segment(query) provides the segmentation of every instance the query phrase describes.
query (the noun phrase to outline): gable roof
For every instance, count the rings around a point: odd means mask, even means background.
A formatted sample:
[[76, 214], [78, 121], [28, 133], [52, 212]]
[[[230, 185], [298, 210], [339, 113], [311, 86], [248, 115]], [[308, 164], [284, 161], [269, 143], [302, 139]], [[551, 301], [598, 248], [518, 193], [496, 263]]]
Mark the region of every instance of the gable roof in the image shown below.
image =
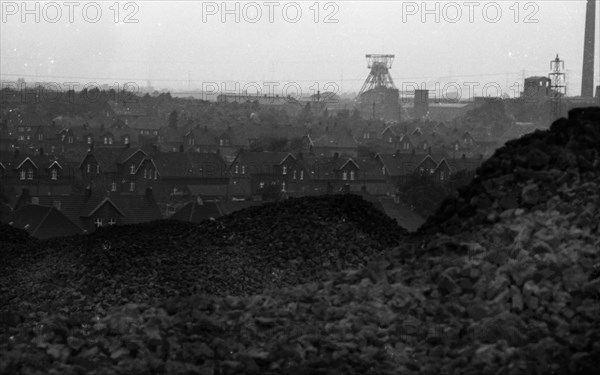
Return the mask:
[[83, 217], [88, 217], [92, 216], [95, 212], [103, 206], [103, 205], [108, 204], [112, 205], [122, 216], [126, 216], [119, 208], [109, 197], [105, 197], [101, 202], [97, 204], [95, 208], [94, 208], [90, 211], [87, 210], [81, 213]]
[[59, 160], [56, 160], [52, 162], [46, 169], [48, 169], [52, 168], [52, 165], [53, 167], [55, 163], [60, 169], [63, 169], [59, 162], [57, 161]]
[[27, 204], [12, 213], [8, 218], [8, 222], [12, 222], [13, 226], [21, 229], [25, 229], [33, 236], [37, 238], [43, 239], [60, 236], [65, 236], [83, 233], [82, 229], [65, 215], [54, 207]]
[[34, 165], [34, 167], [39, 169], [39, 168], [33, 160], [28, 156], [26, 156], [20, 163], [16, 168], [16, 169], [20, 169], [23, 164], [28, 160]]
[[161, 219], [160, 211], [152, 196], [127, 194], [111, 194], [107, 196], [98, 194], [93, 194], [89, 196], [82, 194], [58, 195], [42, 195], [38, 197], [40, 205], [49, 206], [54, 206], [55, 202], [60, 202], [60, 211], [73, 222], [83, 227], [81, 218], [91, 217], [97, 210], [105, 204], [109, 203], [115, 207], [119, 213], [123, 215], [122, 220], [123, 224], [132, 224]]
[[126, 162], [140, 151], [144, 156], [148, 156], [142, 149], [121, 147], [117, 148], [103, 147], [101, 148], [96, 148], [88, 152], [86, 156], [79, 165], [79, 168], [82, 168], [83, 164], [88, 156], [93, 156], [104, 172], [118, 172], [118, 166]]
[[351, 158], [350, 158], [338, 169], [342, 169], [349, 163], [355, 164], [354, 165], [358, 168], [356, 169], [360, 169], [359, 165]]
[[378, 154], [377, 157], [381, 161], [387, 172], [388, 176], [404, 176], [409, 174], [413, 172], [423, 159], [423, 156], [421, 155], [409, 153], [397, 153], [395, 154]]

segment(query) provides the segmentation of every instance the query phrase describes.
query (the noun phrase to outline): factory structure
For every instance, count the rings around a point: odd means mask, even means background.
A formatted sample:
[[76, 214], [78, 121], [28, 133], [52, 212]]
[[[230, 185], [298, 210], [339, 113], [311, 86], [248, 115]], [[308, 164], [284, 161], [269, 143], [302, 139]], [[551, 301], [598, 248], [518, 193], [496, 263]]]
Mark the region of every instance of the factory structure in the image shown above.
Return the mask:
[[399, 91], [395, 85], [389, 71], [391, 68], [395, 56], [387, 54], [368, 54], [366, 57], [370, 73], [357, 96], [358, 108], [364, 118], [369, 119], [382, 119], [386, 121], [400, 121], [400, 98]]
[[[484, 98], [474, 98], [472, 105], [465, 103], [443, 103], [432, 101], [429, 90], [423, 89], [408, 93], [402, 93], [414, 98], [412, 102], [403, 107], [400, 100], [400, 92], [394, 83], [390, 73], [395, 55], [387, 54], [367, 54], [366, 58], [370, 72], [355, 100], [357, 107], [365, 119], [379, 119], [388, 122], [399, 122], [407, 117], [419, 119], [446, 120], [460, 115], [473, 106], [477, 106]], [[548, 76], [535, 76], [524, 78], [523, 89], [520, 99], [534, 105], [547, 103], [549, 110], [554, 118], [564, 114], [570, 107], [585, 105], [600, 105], [600, 86], [594, 86], [595, 66], [596, 18], [597, 0], [588, 0], [586, 10], [581, 91], [580, 97], [566, 97], [566, 87], [565, 62], [556, 54], [556, 58], [550, 61], [550, 70]]]

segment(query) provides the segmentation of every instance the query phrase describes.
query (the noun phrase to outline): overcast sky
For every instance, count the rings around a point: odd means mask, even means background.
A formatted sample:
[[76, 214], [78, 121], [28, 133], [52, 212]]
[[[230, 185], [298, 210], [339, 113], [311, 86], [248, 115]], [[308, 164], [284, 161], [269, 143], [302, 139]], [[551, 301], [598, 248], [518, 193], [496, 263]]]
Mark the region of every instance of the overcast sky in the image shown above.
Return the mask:
[[[245, 2], [228, 2], [227, 8], [234, 11], [228, 15], [220, 2], [182, 1], [148, 1], [122, 2], [111, 8], [112, 1], [95, 3], [75, 2], [73, 8], [63, 3], [28, 2], [29, 15], [22, 9], [21, 2], [2, 1], [2, 19], [0, 37], [2, 79], [11, 80], [24, 76], [28, 83], [37, 80], [86, 83], [95, 82], [107, 83], [133, 81], [145, 86], [148, 81], [156, 88], [199, 89], [214, 82], [234, 91], [236, 81], [243, 85], [253, 81], [267, 92], [270, 82], [278, 82], [275, 92], [291, 82], [301, 85], [304, 94], [317, 87], [322, 91], [334, 88], [342, 92], [357, 92], [368, 75], [365, 54], [395, 54], [391, 75], [399, 88], [410, 88], [413, 82], [435, 91], [437, 83], [456, 82], [466, 94], [473, 81], [491, 88], [496, 83], [510, 96], [517, 88], [508, 88], [526, 76], [548, 74], [551, 60], [558, 54], [565, 60], [569, 95], [576, 95], [580, 92], [586, 2], [577, 0], [557, 1], [531, 1], [470, 2], [426, 1], [431, 14], [425, 14], [421, 1], [353, 1], [317, 2], [313, 1]], [[596, 61], [596, 85], [600, 84], [599, 61]], [[337, 86], [325, 87], [331, 81]]]

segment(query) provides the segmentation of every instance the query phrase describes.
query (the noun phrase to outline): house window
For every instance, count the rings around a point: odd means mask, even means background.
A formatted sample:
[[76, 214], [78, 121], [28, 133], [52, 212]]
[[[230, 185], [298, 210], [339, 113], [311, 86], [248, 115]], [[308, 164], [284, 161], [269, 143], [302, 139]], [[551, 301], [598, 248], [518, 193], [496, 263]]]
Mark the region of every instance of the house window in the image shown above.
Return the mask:
[[99, 228], [102, 227], [103, 223], [101, 217], [100, 219], [99, 217], [95, 219], [94, 223], [98, 229]]
[[144, 179], [147, 179], [148, 177], [148, 170], [146, 167], [144, 170]]
[[286, 183], [284, 182], [282, 182], [282, 192], [285, 192], [286, 190]]
[[239, 172], [239, 167], [237, 163], [235, 166], [235, 174], [238, 174]]
[[108, 144], [108, 138], [106, 137], [104, 137], [104, 143], [105, 145]]
[[72, 144], [73, 142], [73, 137], [71, 136], [69, 136], [68, 141], [69, 144]]
[[219, 145], [222, 146], [224, 145], [224, 140], [222, 139], [219, 140]]
[[135, 174], [135, 166], [136, 165], [132, 164], [130, 166], [130, 174], [133, 174], [131, 175]]
[[43, 140], [43, 134], [38, 134], [38, 140], [41, 141]]
[[404, 149], [407, 150], [409, 149], [409, 144], [405, 142], [404, 145]]
[[53, 206], [58, 210], [62, 209], [61, 208], [61, 201], [57, 200], [53, 201]]
[[109, 145], [112, 145], [113, 143], [113, 138], [111, 137], [108, 139]]
[[51, 179], [53, 180], [57, 180], [58, 174], [57, 170], [56, 169], [52, 169], [51, 172]]
[[88, 136], [87, 139], [87, 143], [90, 144], [92, 143], [92, 138]]
[[259, 184], [259, 188], [262, 189], [263, 189], [265, 184], [263, 183], [265, 182], [260, 182]]
[[63, 134], [61, 136], [61, 141], [64, 142], [66, 136]]
[[117, 186], [116, 182], [113, 181], [111, 184], [111, 191], [116, 192], [117, 190]]
[[382, 167], [382, 174], [385, 175], [385, 167]]
[[31, 200], [32, 198], [31, 203], [34, 205], [39, 205], [39, 197], [32, 197]]
[[27, 138], [28, 142], [30, 140], [30, 136], [28, 134]]
[[91, 169], [91, 165], [89, 164], [88, 163], [86, 169], [87, 173], [90, 173]]
[[55, 151], [55, 146], [51, 146], [51, 153], [54, 153]]
[[110, 218], [112, 219], [109, 219], [108, 224], [110, 226], [112, 226], [116, 224], [116, 220], [114, 218]]
[[152, 179], [153, 177], [153, 171], [154, 171], [153, 169], [149, 169], [149, 179]]
[[287, 174], [287, 166], [284, 165], [282, 168], [282, 174], [285, 175]]
[[135, 182], [131, 182], [130, 185], [130, 192], [136, 191], [135, 190]]
[[34, 173], [33, 169], [28, 169], [27, 174], [28, 181], [29, 180], [33, 180], [34, 174]]
[[293, 170], [293, 179], [296, 180], [297, 178], [297, 171], [295, 170]]
[[350, 173], [350, 180], [355, 180], [355, 171], [351, 170]]
[[393, 140], [392, 137], [389, 137], [388, 142], [391, 143], [392, 143]]
[[304, 178], [304, 172], [302, 169], [300, 172], [300, 180], [303, 180]]
[[445, 177], [445, 175], [444, 171], [440, 171], [440, 180], [441, 180], [443, 181]]
[[125, 145], [129, 144], [129, 137], [125, 137], [124, 139], [124, 143]]
[[427, 144], [423, 144], [423, 150], [426, 150], [427, 148]]
[[343, 180], [347, 180], [347, 173], [348, 172], [344, 171], [342, 177]]
[[20, 180], [25, 180], [26, 178], [26, 172], [25, 170], [21, 170], [20, 173]]
[[242, 165], [242, 174], [245, 175], [245, 167], [246, 166]]

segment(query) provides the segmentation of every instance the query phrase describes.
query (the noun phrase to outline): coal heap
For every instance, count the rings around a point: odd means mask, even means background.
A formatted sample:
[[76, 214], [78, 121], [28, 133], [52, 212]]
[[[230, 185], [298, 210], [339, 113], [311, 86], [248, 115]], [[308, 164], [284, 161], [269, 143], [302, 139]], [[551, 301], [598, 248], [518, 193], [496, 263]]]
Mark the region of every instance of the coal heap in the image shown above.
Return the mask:
[[492, 224], [498, 220], [499, 215], [508, 210], [522, 209], [528, 211], [544, 208], [544, 204], [557, 195], [568, 203], [570, 199], [561, 195], [563, 191], [575, 182], [587, 181], [595, 178], [600, 170], [600, 106], [570, 110], [568, 119], [562, 118], [553, 123], [550, 129], [545, 131], [538, 130], [519, 139], [508, 142], [478, 169], [472, 183], [458, 190], [458, 196], [447, 198], [420, 229], [420, 233], [428, 233], [441, 232], [453, 234], [481, 225]]
[[318, 280], [325, 272], [358, 267], [367, 263], [372, 256], [395, 244], [408, 233], [370, 203], [355, 195], [346, 194], [317, 197], [296, 198], [249, 208], [228, 216], [195, 224], [170, 220], [162, 220], [144, 224], [101, 228], [92, 234], [39, 241], [3, 267], [2, 286], [6, 286], [7, 298], [17, 304], [26, 299], [36, 299], [42, 309], [50, 310], [68, 305], [73, 310], [91, 304], [106, 307], [121, 303], [146, 301], [167, 296], [183, 296], [198, 293], [217, 295], [243, 295], [260, 292], [264, 289]]
[[2, 223], [0, 223], [0, 243], [24, 244], [34, 239], [25, 231], [26, 230], [15, 228], [12, 226]]

